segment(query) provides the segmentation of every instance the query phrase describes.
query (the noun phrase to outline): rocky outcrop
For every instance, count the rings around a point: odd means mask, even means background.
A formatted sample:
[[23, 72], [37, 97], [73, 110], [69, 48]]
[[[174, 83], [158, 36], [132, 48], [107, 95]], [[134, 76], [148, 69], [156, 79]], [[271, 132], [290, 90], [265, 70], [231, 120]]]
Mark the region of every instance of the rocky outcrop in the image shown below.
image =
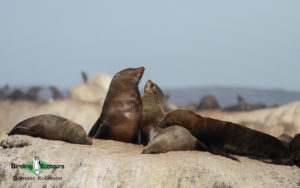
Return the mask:
[[28, 118], [39, 115], [46, 114], [51, 114], [61, 116], [71, 120], [79, 124], [80, 123], [87, 133], [98, 118], [101, 112], [102, 107], [98, 104], [68, 99], [62, 100], [56, 100], [52, 102], [34, 102], [22, 100], [18, 101], [4, 100], [6, 101], [0, 101], [0, 132], [8, 133], [16, 124]]
[[215, 96], [211, 95], [207, 95], [209, 96], [204, 96], [201, 100], [199, 104], [197, 106], [197, 110], [211, 110], [220, 109], [220, 106]]
[[88, 102], [92, 102], [100, 104], [104, 104], [102, 103], [104, 102], [112, 77], [106, 74], [98, 74], [90, 79], [87, 83], [83, 83], [76, 86], [70, 89], [70, 98], [72, 99], [84, 101]]
[[199, 111], [198, 113], [204, 116], [222, 120], [234, 122], [257, 130], [265, 132], [272, 135], [276, 137], [282, 134], [287, 134], [293, 136], [300, 131], [300, 102], [295, 102], [289, 104], [278, 107], [264, 109], [251, 111], [247, 112], [233, 112], [211, 111]]
[[238, 103], [237, 105], [229, 106], [225, 107], [224, 110], [227, 111], [248, 111], [260, 109], [266, 108], [266, 105], [261, 103], [253, 104], [248, 104], [244, 98], [239, 95], [237, 97]]
[[197, 105], [193, 103], [191, 103], [187, 105], [182, 108], [186, 110], [196, 111], [197, 109]]
[[[256, 160], [252, 160], [245, 157], [237, 156], [240, 162], [234, 161], [224, 157], [214, 155], [207, 152], [195, 151], [182, 151], [170, 152], [162, 154], [141, 154], [143, 146], [114, 141], [94, 139], [92, 146], [72, 144], [61, 141], [51, 141], [27, 136], [15, 135], [8, 138], [5, 143], [9, 148], [0, 150], [1, 161], [0, 162], [0, 187], [167, 187], [230, 187], [234, 188], [253, 187], [293, 188], [300, 187], [300, 168], [296, 167], [267, 164]], [[33, 157], [39, 157], [39, 159], [50, 164], [64, 165], [64, 168], [46, 170], [39, 176], [43, 179], [38, 181], [38, 176], [23, 169], [12, 169], [10, 164], [23, 164], [33, 160]], [[37, 178], [34, 180], [22, 180], [14, 181], [14, 177], [26, 177]]]

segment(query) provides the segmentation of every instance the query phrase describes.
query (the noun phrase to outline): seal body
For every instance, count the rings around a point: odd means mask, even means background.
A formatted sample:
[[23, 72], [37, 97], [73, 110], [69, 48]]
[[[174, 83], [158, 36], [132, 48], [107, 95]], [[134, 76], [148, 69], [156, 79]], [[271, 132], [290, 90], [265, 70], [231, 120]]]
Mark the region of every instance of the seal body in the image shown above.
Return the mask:
[[289, 147], [289, 151], [293, 160], [296, 165], [300, 167], [300, 133], [299, 133], [297, 134], [296, 134], [290, 143]]
[[289, 149], [289, 145], [291, 141], [293, 138], [290, 136], [286, 134], [282, 134], [278, 137], [276, 138], [281, 141], [286, 148]]
[[91, 143], [84, 129], [80, 125], [73, 122], [65, 118], [59, 116], [53, 115], [49, 115], [41, 115], [29, 118], [19, 123], [10, 131], [8, 135], [12, 135], [17, 134], [27, 135], [35, 137], [40, 137], [45, 139], [56, 140], [60, 140], [72, 143], [81, 144], [85, 144], [90, 145]]
[[143, 119], [142, 120], [142, 131], [146, 138], [146, 141], [142, 143], [145, 145], [160, 133], [161, 128], [157, 124], [161, 121], [165, 114], [163, 109], [164, 107], [164, 103], [165, 99], [164, 95], [162, 91], [158, 86], [158, 85], [154, 83], [150, 80], [148, 80], [144, 88], [144, 94], [142, 97], [142, 107], [143, 105], [142, 115]]
[[137, 134], [140, 129], [142, 118], [142, 106], [141, 97], [138, 89], [138, 85], [141, 78], [144, 72], [144, 67], [134, 69], [130, 68], [121, 71], [114, 75], [104, 102], [101, 115], [93, 126], [88, 135], [95, 138], [110, 139], [127, 142], [138, 142]]
[[210, 118], [205, 118], [191, 111], [183, 110], [175, 110], [166, 115], [160, 124], [163, 127], [167, 127], [173, 125], [180, 125], [186, 128], [198, 139], [208, 146], [209, 151], [212, 153], [225, 156], [235, 160], [239, 160], [229, 154], [229, 153], [247, 156], [251, 158], [260, 160], [269, 163], [288, 165], [293, 165], [288, 151], [283, 144], [279, 140], [272, 136], [234, 123], [222, 121]]
[[207, 147], [190, 133], [187, 129], [181, 126], [175, 126], [177, 125], [166, 128], [160, 130], [158, 136], [153, 139], [149, 143], [143, 150], [142, 154], [146, 154], [163, 153], [170, 151], [191, 150], [197, 149], [202, 150], [207, 150]]

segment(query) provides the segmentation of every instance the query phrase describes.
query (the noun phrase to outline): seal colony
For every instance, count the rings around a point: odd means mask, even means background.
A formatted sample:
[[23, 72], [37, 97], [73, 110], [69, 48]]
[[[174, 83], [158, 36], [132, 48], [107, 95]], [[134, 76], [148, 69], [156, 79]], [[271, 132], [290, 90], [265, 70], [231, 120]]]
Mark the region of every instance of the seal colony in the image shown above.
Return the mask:
[[[152, 153], [161, 153], [169, 151], [188, 150], [193, 149], [212, 152], [211, 153], [224, 156], [238, 161], [239, 160], [230, 154], [242, 155], [265, 162], [284, 165], [292, 165], [294, 161], [298, 166], [300, 161], [300, 149], [299, 145], [300, 136], [296, 135], [290, 143], [281, 137], [282, 142], [273, 136], [232, 123], [209, 118], [205, 118], [191, 111], [185, 110], [176, 110], [166, 114], [163, 109], [165, 104], [165, 97], [161, 89], [149, 79], [145, 86], [143, 98], [141, 97], [138, 86], [144, 72], [144, 67], [138, 68], [128, 68], [121, 71], [114, 75], [104, 102], [101, 114], [89, 132], [88, 137], [100, 139], [108, 139], [141, 144], [143, 139], [143, 145], [149, 144], [144, 148], [143, 153], [147, 154]], [[73, 143], [84, 144], [91, 144], [91, 138], [88, 138], [86, 133], [81, 126], [71, 121], [61, 117], [52, 115], [42, 115], [27, 119], [19, 123], [10, 131], [9, 135], [20, 134], [54, 140], [61, 140]], [[292, 152], [292, 158], [289, 156]]]

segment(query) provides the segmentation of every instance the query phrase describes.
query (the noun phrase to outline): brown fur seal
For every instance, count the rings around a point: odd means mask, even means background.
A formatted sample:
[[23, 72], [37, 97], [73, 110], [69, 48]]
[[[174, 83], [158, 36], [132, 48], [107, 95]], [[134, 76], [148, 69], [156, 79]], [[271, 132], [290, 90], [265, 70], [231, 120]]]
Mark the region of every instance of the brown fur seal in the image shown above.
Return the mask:
[[150, 153], [160, 153], [169, 151], [184, 150], [196, 149], [207, 150], [207, 147], [193, 136], [191, 134], [188, 130], [183, 127], [178, 126], [174, 126], [164, 129], [160, 128], [157, 124], [161, 121], [165, 114], [163, 109], [165, 101], [165, 98], [163, 93], [159, 86], [154, 83], [150, 80], [148, 80], [144, 88], [144, 95], [142, 96], [143, 112], [142, 130], [145, 135], [147, 139], [147, 143], [150, 142], [146, 147], [143, 152], [147, 154]]
[[290, 153], [293, 160], [296, 165], [300, 167], [300, 133], [299, 133], [297, 134], [296, 134], [290, 143], [289, 148]]
[[191, 111], [183, 110], [175, 110], [166, 115], [161, 123], [161, 126], [166, 127], [173, 125], [181, 125], [188, 129], [192, 134], [206, 145], [208, 146], [210, 152], [216, 154], [225, 156], [237, 160], [237, 159], [228, 153], [243, 155], [269, 163], [288, 165], [292, 165], [293, 163], [288, 152], [288, 151], [280, 141], [274, 137], [264, 133], [229, 122], [222, 121], [210, 118], [205, 118]]
[[165, 97], [161, 89], [154, 83], [150, 80], [148, 80], [144, 88], [144, 94], [142, 97], [143, 113], [142, 128], [142, 132], [145, 134], [146, 138], [146, 144], [150, 141], [156, 136], [157, 136], [161, 129], [157, 124], [161, 121], [165, 114], [163, 109]]
[[32, 117], [23, 121], [19, 123], [10, 131], [8, 135], [12, 135], [17, 134], [27, 135], [35, 137], [40, 137], [45, 139], [56, 140], [60, 140], [72, 143], [80, 144], [84, 144], [91, 145], [91, 141], [89, 140], [85, 131], [80, 125], [73, 122], [65, 118], [59, 116], [53, 115], [41, 115]]
[[95, 138], [110, 139], [127, 142], [131, 142], [135, 143], [139, 142], [137, 138], [137, 134], [140, 129], [142, 118], [142, 106], [141, 97], [139, 92], [138, 87], [139, 82], [143, 75], [144, 71], [144, 67], [136, 68], [137, 69], [129, 68], [121, 71], [114, 75], [112, 80], [102, 109], [102, 113], [90, 131], [88, 135]]
[[163, 153], [170, 151], [191, 150], [197, 149], [199, 150], [203, 150], [207, 151], [208, 150], [206, 146], [192, 135], [187, 129], [181, 126], [171, 126], [160, 131], [157, 137], [156, 137], [151, 141], [149, 143], [143, 150], [142, 154], [146, 154]]
[[286, 134], [282, 134], [278, 137], [276, 138], [281, 141], [286, 148], [289, 149], [289, 145], [291, 141], [293, 138], [290, 136]]

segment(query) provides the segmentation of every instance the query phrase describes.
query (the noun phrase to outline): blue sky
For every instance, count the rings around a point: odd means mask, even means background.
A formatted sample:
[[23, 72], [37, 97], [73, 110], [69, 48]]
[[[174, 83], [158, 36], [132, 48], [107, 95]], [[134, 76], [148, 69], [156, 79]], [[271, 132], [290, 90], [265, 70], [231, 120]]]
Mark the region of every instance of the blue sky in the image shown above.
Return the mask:
[[90, 76], [102, 72], [112, 75], [123, 68], [145, 66], [146, 70], [142, 84], [151, 79], [162, 87], [173, 88], [183, 88], [203, 86], [233, 86], [267, 88], [279, 88], [300, 91], [299, 81], [300, 59], [300, 1], [267, 0], [263, 1], [254, 0], [250, 1], [201, 1], [197, 0], [183, 1], [162, 1], [155, 0], [149, 1], [133, 0], [119, 1], [101, 1], [53, 0], [49, 1], [31, 0], [21, 1], [9, 0], [0, 1], [0, 86], [5, 84], [18, 85], [54, 84], [61, 88], [67, 88], [81, 82], [80, 72], [84, 69]]

